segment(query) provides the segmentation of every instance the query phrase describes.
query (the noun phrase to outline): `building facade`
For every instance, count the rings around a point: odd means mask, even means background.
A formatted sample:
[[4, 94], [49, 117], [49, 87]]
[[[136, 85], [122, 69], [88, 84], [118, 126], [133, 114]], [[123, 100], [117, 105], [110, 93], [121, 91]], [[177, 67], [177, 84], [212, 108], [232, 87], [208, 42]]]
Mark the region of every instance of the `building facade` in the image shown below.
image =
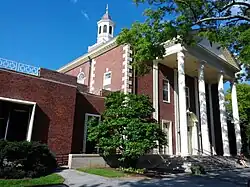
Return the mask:
[[[77, 77], [78, 83], [87, 85], [90, 93], [97, 95], [101, 94], [102, 90], [117, 91], [128, 93], [144, 94], [150, 97], [155, 109], [153, 116], [159, 123], [168, 136], [168, 140], [169, 144], [161, 150], [155, 149], [155, 153], [184, 156], [201, 154], [206, 155], [213, 155], [217, 154], [227, 156], [231, 154], [230, 148], [233, 140], [238, 150], [234, 152], [240, 153], [241, 147], [241, 139], [236, 89], [235, 84], [235, 75], [240, 71], [240, 67], [228, 50], [220, 48], [217, 44], [210, 45], [209, 41], [202, 39], [195, 47], [183, 46], [172, 41], [165, 42], [166, 53], [163, 59], [155, 59], [150, 72], [143, 76], [134, 76], [133, 69], [131, 65], [133, 52], [129, 45], [117, 45], [116, 39], [113, 35], [115, 25], [111, 18], [107, 8], [106, 12], [97, 24], [97, 41], [94, 45], [89, 47], [88, 53], [83, 55], [62, 67], [57, 71]], [[228, 125], [224, 94], [224, 84], [227, 80], [231, 82], [233, 110], [233, 119]], [[234, 139], [230, 138], [228, 128], [234, 129]]]
[[[89, 120], [93, 118], [100, 121], [104, 106], [104, 100], [107, 93], [111, 91], [120, 91], [126, 93], [144, 94], [149, 96], [155, 109], [153, 115], [167, 135], [169, 144], [161, 149], [153, 149], [154, 154], [175, 155], [183, 156], [194, 155], [226, 155], [241, 153], [241, 135], [240, 131], [235, 76], [240, 70], [239, 65], [227, 50], [220, 48], [215, 44], [211, 46], [208, 41], [203, 39], [194, 47], [183, 46], [172, 41], [165, 42], [166, 53], [163, 59], [155, 59], [149, 72], [142, 76], [135, 75], [132, 66], [132, 51], [130, 45], [118, 45], [114, 36], [115, 24], [112, 20], [107, 7], [106, 12], [97, 24], [97, 42], [89, 47], [87, 53], [62, 67], [58, 71], [54, 71], [35, 67], [0, 58], [0, 138], [12, 141], [37, 141], [48, 144], [49, 148], [55, 153], [60, 164], [67, 164], [69, 154], [76, 154], [83, 153], [88, 154], [99, 153], [94, 144], [88, 141], [87, 126]], [[225, 81], [231, 81], [233, 112], [233, 121], [228, 121], [225, 105], [224, 86]], [[232, 147], [236, 147], [234, 152]]]

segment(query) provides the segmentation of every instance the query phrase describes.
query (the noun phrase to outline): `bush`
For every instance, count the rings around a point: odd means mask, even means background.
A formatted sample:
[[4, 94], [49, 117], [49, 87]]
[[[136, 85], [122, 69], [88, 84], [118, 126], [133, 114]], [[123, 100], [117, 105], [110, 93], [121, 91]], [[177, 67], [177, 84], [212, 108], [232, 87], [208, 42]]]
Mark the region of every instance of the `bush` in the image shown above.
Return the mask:
[[54, 155], [50, 151], [47, 146], [47, 145], [36, 142], [25, 142], [27, 141], [19, 142], [11, 142], [3, 140], [0, 140], [0, 178], [10, 178], [15, 179], [28, 178], [32, 178], [47, 175], [53, 172], [57, 167], [57, 163]]
[[205, 169], [202, 165], [198, 164], [194, 164], [191, 166], [191, 170], [192, 174], [197, 175], [205, 174], [205, 172], [206, 174]]

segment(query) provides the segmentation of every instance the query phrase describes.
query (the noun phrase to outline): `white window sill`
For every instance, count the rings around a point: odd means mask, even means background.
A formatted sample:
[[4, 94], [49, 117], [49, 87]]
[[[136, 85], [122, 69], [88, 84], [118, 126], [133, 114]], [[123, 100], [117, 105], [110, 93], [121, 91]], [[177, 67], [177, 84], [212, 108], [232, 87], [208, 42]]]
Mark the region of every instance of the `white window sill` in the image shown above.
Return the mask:
[[162, 101], [165, 103], [170, 104], [172, 102], [164, 100]]

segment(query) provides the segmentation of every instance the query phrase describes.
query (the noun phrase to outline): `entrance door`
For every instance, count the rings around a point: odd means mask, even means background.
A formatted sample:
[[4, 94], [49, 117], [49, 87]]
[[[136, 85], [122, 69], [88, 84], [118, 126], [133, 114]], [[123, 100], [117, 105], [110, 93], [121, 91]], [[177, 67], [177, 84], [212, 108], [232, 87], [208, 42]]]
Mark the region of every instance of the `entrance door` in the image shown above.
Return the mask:
[[163, 120], [162, 121], [162, 129], [163, 131], [166, 135], [168, 140], [168, 144], [165, 146], [163, 146], [161, 153], [167, 155], [172, 155], [172, 123], [171, 121]]
[[96, 143], [92, 141], [93, 142], [88, 141], [87, 134], [88, 128], [88, 124], [90, 120], [96, 120], [97, 123], [99, 123], [100, 119], [100, 115], [92, 114], [90, 114], [86, 113], [85, 116], [84, 132], [83, 145], [83, 153], [90, 154], [99, 153], [99, 149], [96, 148]]

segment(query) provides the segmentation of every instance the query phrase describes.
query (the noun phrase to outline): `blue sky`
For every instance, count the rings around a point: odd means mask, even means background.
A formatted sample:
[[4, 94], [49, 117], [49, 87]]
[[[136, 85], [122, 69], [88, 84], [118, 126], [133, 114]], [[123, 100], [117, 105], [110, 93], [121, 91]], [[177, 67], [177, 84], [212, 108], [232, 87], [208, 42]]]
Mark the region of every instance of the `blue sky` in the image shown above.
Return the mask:
[[88, 46], [96, 43], [97, 22], [105, 12], [106, 4], [109, 4], [109, 11], [116, 24], [115, 34], [119, 33], [122, 27], [129, 27], [135, 21], [141, 21], [145, 19], [142, 15], [144, 6], [136, 7], [131, 0], [0, 0], [0, 57], [22, 62], [32, 65], [45, 68], [56, 69], [67, 63], [73, 59], [85, 53]]

